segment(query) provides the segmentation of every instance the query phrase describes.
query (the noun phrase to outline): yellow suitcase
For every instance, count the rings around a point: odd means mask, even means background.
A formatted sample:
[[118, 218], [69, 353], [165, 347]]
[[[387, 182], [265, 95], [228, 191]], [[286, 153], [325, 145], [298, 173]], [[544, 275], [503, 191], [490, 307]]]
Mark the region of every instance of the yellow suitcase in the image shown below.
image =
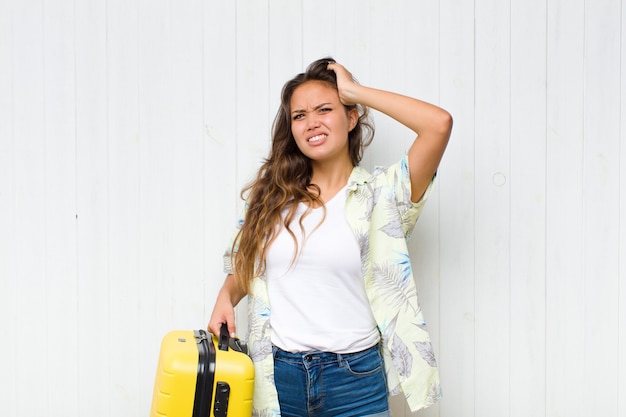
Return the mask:
[[229, 338], [227, 330], [224, 325], [219, 338], [202, 330], [181, 330], [168, 332], [162, 340], [156, 377], [154, 386], [150, 417], [250, 417], [252, 413], [252, 404], [254, 380], [254, 370], [252, 362], [245, 349], [238, 339]]

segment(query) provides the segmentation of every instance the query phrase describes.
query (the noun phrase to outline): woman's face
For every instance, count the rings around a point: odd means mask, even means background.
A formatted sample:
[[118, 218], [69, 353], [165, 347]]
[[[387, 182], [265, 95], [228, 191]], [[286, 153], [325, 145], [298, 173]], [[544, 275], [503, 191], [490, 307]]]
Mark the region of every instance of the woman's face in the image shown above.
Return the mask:
[[295, 89], [290, 100], [291, 131], [298, 147], [304, 155], [315, 161], [325, 162], [342, 159], [349, 157], [348, 142], [348, 134], [355, 126], [359, 116], [356, 109], [347, 111], [344, 105], [340, 102], [337, 90], [323, 82], [315, 81], [308, 81]]

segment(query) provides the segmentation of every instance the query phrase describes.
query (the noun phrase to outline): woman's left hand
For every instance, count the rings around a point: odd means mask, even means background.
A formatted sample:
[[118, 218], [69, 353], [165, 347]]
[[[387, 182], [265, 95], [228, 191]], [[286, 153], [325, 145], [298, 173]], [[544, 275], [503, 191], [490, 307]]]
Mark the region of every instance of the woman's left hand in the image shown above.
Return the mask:
[[358, 103], [356, 92], [359, 86], [359, 84], [355, 82], [351, 73], [342, 65], [336, 62], [330, 61], [327, 68], [335, 72], [337, 80], [338, 93], [341, 103], [345, 105], [350, 106]]
[[356, 104], [376, 110], [387, 115], [415, 132], [418, 135], [408, 151], [409, 170], [411, 178], [411, 198], [413, 202], [419, 201], [430, 183], [437, 169], [448, 142], [452, 127], [452, 117], [448, 112], [432, 104], [406, 96], [361, 85], [355, 82], [351, 73], [340, 64], [329, 61], [328, 68], [336, 73], [339, 98], [343, 105], [352, 105]]

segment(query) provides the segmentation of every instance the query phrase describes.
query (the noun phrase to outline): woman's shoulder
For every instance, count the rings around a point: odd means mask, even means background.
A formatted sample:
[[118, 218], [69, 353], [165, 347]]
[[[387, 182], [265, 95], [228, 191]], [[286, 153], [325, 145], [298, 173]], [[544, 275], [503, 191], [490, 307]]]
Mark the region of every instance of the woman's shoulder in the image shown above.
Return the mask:
[[400, 160], [393, 164], [386, 166], [375, 166], [371, 172], [359, 165], [354, 168], [349, 181], [349, 185], [353, 187], [367, 184], [380, 186], [386, 184], [391, 185], [398, 184], [398, 182], [410, 182], [410, 177], [408, 165], [408, 158], [406, 153]]

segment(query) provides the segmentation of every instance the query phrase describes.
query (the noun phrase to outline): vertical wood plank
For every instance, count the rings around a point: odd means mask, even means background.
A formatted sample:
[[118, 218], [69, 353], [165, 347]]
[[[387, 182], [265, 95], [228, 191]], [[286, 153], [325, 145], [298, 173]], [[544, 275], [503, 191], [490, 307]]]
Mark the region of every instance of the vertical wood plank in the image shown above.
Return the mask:
[[174, 282], [172, 259], [169, 253], [171, 246], [171, 216], [169, 212], [174, 174], [169, 156], [177, 139], [170, 126], [173, 121], [168, 113], [172, 107], [169, 91], [173, 75], [170, 68], [171, 54], [170, 2], [165, 1], [143, 1], [139, 4], [138, 19], [138, 86], [139, 96], [138, 123], [140, 147], [139, 158], [139, 203], [141, 214], [139, 222], [140, 279], [139, 284], [142, 294], [142, 310], [145, 315], [152, 318], [151, 334], [153, 367], [155, 371], [161, 338], [169, 331], [180, 326], [174, 322], [174, 295], [172, 289]]
[[[303, 1], [301, 9], [301, 31], [302, 65], [303, 69], [310, 63], [325, 56], [334, 54], [338, 38], [337, 33], [341, 30], [339, 27], [342, 21], [336, 10], [338, 1], [334, 0], [318, 0], [316, 1]], [[288, 19], [292, 18], [297, 19], [296, 15], [291, 15]]]
[[140, 329], [139, 306], [139, 221], [140, 217], [139, 194], [139, 154], [140, 150], [138, 116], [138, 1], [113, 1], [107, 1], [107, 109], [109, 204], [109, 293], [110, 345], [108, 365], [111, 378], [111, 389], [109, 402], [111, 415], [140, 415], [143, 408], [139, 401], [140, 397], [137, 393], [140, 386], [139, 365], [138, 360], [141, 354], [138, 348], [129, 352], [128, 344], [136, 339]]
[[454, 126], [450, 144], [442, 162], [438, 177], [440, 193], [440, 263], [441, 267], [440, 332], [440, 365], [444, 398], [440, 404], [441, 416], [470, 417], [475, 416], [475, 367], [474, 363], [475, 347], [475, 257], [475, 223], [474, 193], [475, 181], [473, 154], [474, 156], [474, 3], [440, 0], [440, 45], [441, 51], [440, 70], [441, 102], [454, 117]]
[[[138, 82], [139, 173], [139, 302], [143, 325], [139, 328], [143, 340], [152, 341], [150, 354], [138, 357], [141, 379], [141, 406], [147, 414], [151, 398], [160, 338], [168, 331], [174, 329], [193, 329], [205, 327], [205, 285], [203, 253], [204, 186], [203, 167], [204, 142], [203, 109], [203, 3], [196, 0], [173, 5], [167, 2], [157, 3], [140, 3], [138, 19], [138, 64], [139, 78], [146, 76], [147, 83]], [[167, 258], [163, 264], [153, 265], [152, 260], [163, 255]], [[153, 84], [155, 77], [163, 77], [167, 85]], [[170, 307], [165, 312], [161, 312], [163, 306]], [[158, 38], [159, 45], [151, 45]], [[160, 283], [154, 286], [156, 276]], [[158, 123], [158, 128], [154, 129], [153, 123]]]
[[[236, 71], [236, 139], [237, 143], [236, 170], [236, 189], [239, 191], [254, 178], [262, 161], [267, 155], [270, 143], [269, 136], [273, 115], [269, 107], [268, 97], [270, 96], [269, 85], [269, 33], [268, 23], [269, 15], [269, 2], [265, 0], [246, 3], [238, 2], [236, 6], [236, 60], [237, 64]], [[239, 329], [247, 328], [246, 303], [240, 303], [237, 316], [237, 325]], [[243, 209], [243, 202], [238, 199], [237, 209], [238, 213]]]
[[[626, 104], [626, 70], [626, 42], [622, 41], [621, 44], [620, 99], [620, 116], [619, 137], [620, 141], [619, 188], [619, 217], [618, 221], [619, 229], [619, 296], [618, 321], [619, 325], [618, 334], [618, 388], [619, 396], [617, 402], [618, 411], [617, 415], [621, 417], [626, 415], [626, 390], [623, 389], [626, 385], [626, 209], [626, 145]], [[626, 8], [622, 7], [621, 12], [621, 32], [626, 34]]]
[[[406, 64], [403, 84], [408, 88], [410, 94], [431, 103], [445, 105], [441, 102], [440, 91], [440, 61], [442, 56], [441, 49], [440, 1], [428, 2], [417, 2], [406, 0], [399, 11], [402, 16], [405, 35], [405, 39], [402, 52], [406, 60]], [[385, 66], [394, 62], [380, 61], [378, 65]]]
[[13, 71], [14, 54], [13, 27], [14, 23], [13, 2], [6, 1], [0, 3], [0, 237], [0, 315], [6, 319], [0, 321], [0, 333], [3, 341], [0, 345], [0, 354], [3, 358], [7, 358], [4, 373], [5, 382], [0, 393], [0, 402], [8, 407], [4, 412], [7, 416], [16, 417], [17, 407], [15, 400], [17, 395], [17, 380], [16, 347], [16, 333], [18, 325], [17, 306], [17, 291], [16, 262], [17, 252], [15, 246], [15, 195], [17, 187], [15, 176], [15, 162], [16, 156], [15, 141], [13, 129], [14, 119], [13, 109], [14, 105], [13, 92], [14, 88]]
[[273, 115], [269, 108], [268, 101], [269, 93], [269, 58], [267, 52], [269, 48], [268, 38], [269, 30], [268, 25], [269, 5], [268, 1], [258, 1], [247, 4], [237, 3], [237, 57], [237, 87], [236, 91], [237, 107], [237, 173], [239, 189], [252, 180], [269, 148], [269, 132]]
[[[359, 83], [372, 86], [372, 80], [370, 76], [370, 62], [369, 51], [371, 34], [370, 21], [371, 11], [368, 3], [356, 0], [348, 0], [340, 2], [335, 2], [335, 38], [342, 40], [335, 43], [329, 54], [348, 69]], [[370, 145], [364, 152], [361, 164], [364, 168], [371, 171], [374, 163], [371, 155], [375, 153]], [[375, 122], [376, 115], [370, 111], [370, 118]], [[314, 58], [321, 58], [322, 53]], [[330, 40], [324, 39], [330, 44]]]
[[139, 163], [139, 231], [138, 235], [139, 255], [139, 282], [142, 322], [141, 329], [146, 348], [139, 370], [142, 379], [141, 400], [142, 415], [147, 415], [149, 411], [161, 339], [170, 330], [184, 328], [177, 311], [177, 279], [184, 280], [189, 278], [176, 275], [172, 254], [173, 244], [174, 215], [171, 210], [176, 176], [173, 167], [175, 158], [169, 158], [181, 137], [174, 135], [172, 110], [175, 105], [171, 92], [172, 86], [179, 75], [172, 72], [172, 37], [172, 4], [167, 1], [141, 1], [138, 5], [137, 40]]
[[[203, 86], [204, 140], [204, 192], [204, 254], [206, 283], [205, 296], [206, 303], [205, 320], [208, 323], [213, 306], [224, 279], [222, 256], [229, 242], [235, 227], [237, 216], [237, 204], [239, 193], [236, 184], [236, 100], [235, 96], [236, 80], [236, 8], [234, 3], [214, 0], [205, 3], [204, 12]], [[237, 330], [240, 337], [245, 336], [245, 327]]]
[[109, 306], [109, 189], [108, 168], [109, 162], [107, 116], [107, 56], [106, 3], [77, 2], [75, 11], [76, 107], [76, 145], [77, 241], [78, 309], [78, 386], [77, 393], [78, 415], [93, 415], [95, 409], [99, 416], [109, 416], [111, 391], [109, 366], [107, 362], [93, 359], [109, 357], [110, 331]]
[[354, 74], [359, 82], [366, 84], [370, 81], [369, 72], [369, 57], [371, 33], [369, 29], [370, 17], [371, 16], [369, 7], [364, 7], [364, 2], [360, 0], [345, 0], [343, 1], [335, 1], [335, 11], [336, 15], [335, 32], [337, 40], [332, 51], [334, 58], [345, 64], [348, 69], [358, 72]]
[[[388, 42], [387, 35], [391, 26], [400, 33], [404, 33], [405, 27], [403, 3], [398, 1], [387, 3], [372, 1], [369, 6], [369, 27], [370, 37], [369, 41], [368, 84], [373, 87], [409, 95], [404, 86], [406, 61], [405, 50], [405, 36], [399, 36], [392, 42]], [[368, 151], [370, 169], [377, 165], [386, 166], [397, 162], [408, 149], [415, 138], [414, 134], [407, 128], [390, 118], [376, 111], [370, 112], [375, 122], [376, 135]]]
[[[440, 100], [440, 25], [439, 2], [421, 2], [405, 1], [402, 9], [404, 22], [405, 36], [404, 54], [406, 61], [404, 86], [406, 90], [405, 94], [445, 107], [448, 105]], [[419, 297], [437, 360], [441, 362], [440, 349], [440, 281], [441, 273], [439, 261], [440, 257], [440, 227], [439, 183], [436, 179], [435, 187], [416, 225], [409, 245]], [[414, 414], [422, 417], [435, 417], [440, 415], [440, 403]], [[405, 416], [412, 415], [405, 404]]]
[[168, 157], [174, 175], [169, 197], [171, 209], [169, 222], [171, 229], [171, 246], [169, 252], [174, 263], [172, 291], [176, 300], [173, 316], [178, 326], [193, 328], [204, 325], [204, 290], [205, 280], [202, 269], [202, 263], [203, 173], [202, 77], [203, 47], [202, 24], [202, 1], [195, 0], [178, 4], [171, 8], [171, 53], [169, 61], [171, 76], [171, 107], [167, 117], [171, 120], [168, 140], [171, 144], [171, 152]]
[[[371, 36], [370, 21], [371, 14], [369, 4], [359, 0], [335, 1], [335, 27], [336, 41], [331, 52], [331, 56], [351, 71], [358, 82], [365, 85], [371, 85], [370, 68], [370, 40]], [[361, 164], [364, 168], [371, 170], [373, 164], [372, 159], [372, 146], [365, 149]], [[374, 116], [370, 111], [370, 117]]]
[[475, 77], [475, 148], [474, 152], [476, 181], [475, 188], [475, 321], [475, 384], [475, 412], [477, 416], [489, 415], [508, 416], [510, 396], [509, 388], [510, 372], [510, 279], [510, 105], [510, 3], [496, 0], [475, 0], [475, 45], [476, 72]]
[[[370, 26], [372, 16], [369, 3], [357, 0], [348, 0], [335, 3], [335, 29], [336, 39], [340, 40], [335, 43], [331, 56], [347, 68], [359, 83], [373, 87], [370, 69], [370, 40], [373, 35]], [[361, 165], [370, 172], [375, 164], [373, 148], [371, 144], [364, 152]], [[376, 112], [370, 111], [369, 115], [376, 128]], [[377, 141], [375, 135], [373, 143]], [[379, 160], [379, 165], [383, 164]]]
[[510, 417], [546, 416], [546, 368], [545, 337], [546, 231], [546, 89], [546, 0], [519, 0], [511, 2], [511, 221], [511, 246], [510, 250], [511, 266], [511, 310], [510, 353], [511, 358], [510, 393]]
[[[269, 88], [269, 58], [267, 53], [269, 49], [268, 36], [269, 31], [268, 24], [269, 4], [266, 0], [247, 5], [237, 4], [237, 88], [236, 92], [237, 106], [238, 184], [240, 189], [246, 184], [253, 179], [262, 160], [267, 154], [269, 147], [269, 139], [268, 134], [271, 123], [271, 113], [268, 106]], [[251, 115], [250, 108], [254, 110]]]
[[581, 338], [584, 333], [584, 318], [583, 235], [582, 187], [583, 167], [583, 63], [584, 1], [548, 1], [547, 84], [547, 151], [546, 252], [548, 256], [546, 266], [546, 332], [547, 338], [546, 415], [583, 416], [586, 395], [583, 388], [585, 355], [583, 342]]
[[583, 212], [584, 292], [585, 296], [584, 313], [584, 341], [581, 346], [584, 350], [585, 359], [583, 382], [585, 395], [592, 400], [585, 402], [582, 413], [588, 415], [618, 416], [619, 383], [618, 372], [615, 366], [618, 360], [619, 329], [619, 229], [615, 226], [619, 221], [619, 183], [620, 163], [619, 159], [620, 143], [618, 132], [620, 128], [620, 90], [608, 86], [619, 85], [621, 79], [620, 44], [623, 38], [621, 30], [621, 1], [608, 0], [593, 4], [585, 3], [584, 74], [584, 105]]
[[[47, 317], [53, 318], [47, 322], [48, 358], [48, 410], [64, 410], [64, 416], [78, 416], [77, 399], [66, 394], [78, 391], [78, 362], [74, 359], [78, 357], [76, 242], [76, 152], [74, 23], [74, 3], [44, 3], [44, 15], [43, 28], [45, 108], [43, 121], [45, 128], [45, 201], [46, 218], [45, 223]], [[59, 375], [63, 375], [63, 384], [59, 384]]]
[[[46, 293], [47, 267], [45, 240], [46, 221], [45, 176], [45, 130], [42, 121], [45, 117], [43, 27], [43, 4], [37, 1], [13, 2], [13, 99], [15, 166], [14, 176], [16, 185], [14, 202], [15, 212], [15, 261], [16, 309], [18, 323], [16, 327], [15, 340], [31, 340], [33, 331], [46, 329], [47, 297]], [[39, 383], [41, 376], [48, 373], [47, 341], [43, 339], [38, 343], [16, 346], [14, 359], [17, 372], [14, 403], [19, 416], [44, 414], [48, 407], [49, 386]], [[32, 386], [40, 386], [39, 395], [40, 401], [32, 401]]]
[[[314, 13], [305, 14], [303, 9], [305, 4], [288, 0], [275, 0], [269, 3], [268, 15], [269, 57], [269, 70], [268, 101], [270, 122], [272, 123], [280, 105], [280, 96], [283, 85], [297, 74], [304, 71], [309, 62], [303, 60], [303, 54], [326, 44], [328, 39], [316, 37], [313, 44], [303, 42], [310, 35], [320, 33], [318, 25], [322, 20], [318, 14]], [[271, 140], [271, 135], [268, 130], [267, 137]]]

